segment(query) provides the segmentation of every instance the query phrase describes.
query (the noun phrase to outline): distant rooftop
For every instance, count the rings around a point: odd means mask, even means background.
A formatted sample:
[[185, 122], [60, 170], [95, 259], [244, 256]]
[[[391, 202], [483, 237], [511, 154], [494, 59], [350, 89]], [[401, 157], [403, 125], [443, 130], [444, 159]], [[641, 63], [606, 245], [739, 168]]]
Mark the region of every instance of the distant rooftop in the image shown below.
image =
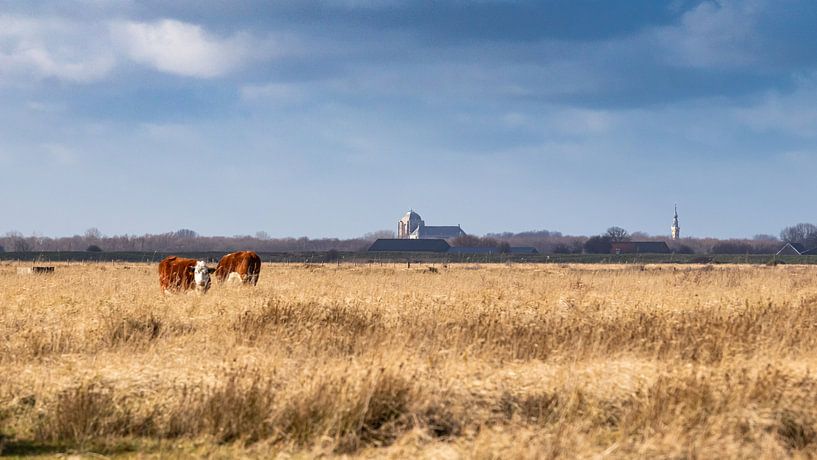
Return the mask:
[[611, 243], [611, 253], [615, 254], [634, 253], [642, 253], [669, 254], [671, 251], [665, 241], [643, 241], [641, 242], [617, 242]]
[[378, 239], [368, 249], [369, 252], [447, 252], [451, 246], [445, 240], [441, 239]]

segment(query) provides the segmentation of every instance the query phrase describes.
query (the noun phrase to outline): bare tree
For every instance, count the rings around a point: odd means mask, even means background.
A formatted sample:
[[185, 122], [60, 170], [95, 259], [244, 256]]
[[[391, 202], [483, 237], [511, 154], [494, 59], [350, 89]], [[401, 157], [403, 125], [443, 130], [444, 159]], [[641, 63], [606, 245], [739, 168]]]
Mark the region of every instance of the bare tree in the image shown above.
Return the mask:
[[453, 239], [451, 242], [452, 245], [458, 247], [479, 247], [481, 242], [479, 237], [474, 235], [463, 235]]
[[30, 252], [32, 249], [32, 245], [20, 232], [16, 231], [11, 231], [6, 234], [6, 239], [9, 243], [12, 251], [17, 252]]
[[187, 229], [178, 229], [174, 234], [175, 238], [188, 239], [193, 239], [199, 237], [198, 233], [193, 230]]
[[608, 228], [605, 234], [609, 239], [610, 242], [617, 242], [630, 241], [630, 236], [628, 232], [624, 229], [620, 227], [614, 226], [609, 228]]
[[499, 240], [489, 237], [479, 237], [472, 235], [463, 235], [451, 240], [451, 245], [457, 247], [472, 247], [495, 248], [499, 248], [501, 244]]
[[817, 245], [817, 226], [809, 223], [799, 223], [793, 226], [785, 227], [780, 233], [780, 239], [785, 242], [790, 243], [799, 243], [811, 247]]
[[87, 229], [84, 234], [85, 239], [89, 240], [90, 241], [96, 241], [102, 238], [103, 236], [101, 232], [98, 228], [94, 227]]
[[392, 239], [396, 236], [394, 231], [390, 230], [377, 230], [379, 231], [370, 232], [363, 235], [362, 239], [366, 240], [387, 239]]
[[748, 254], [753, 252], [753, 249], [751, 245], [745, 242], [738, 240], [725, 240], [727, 241], [722, 241], [714, 245], [710, 250], [710, 254]]

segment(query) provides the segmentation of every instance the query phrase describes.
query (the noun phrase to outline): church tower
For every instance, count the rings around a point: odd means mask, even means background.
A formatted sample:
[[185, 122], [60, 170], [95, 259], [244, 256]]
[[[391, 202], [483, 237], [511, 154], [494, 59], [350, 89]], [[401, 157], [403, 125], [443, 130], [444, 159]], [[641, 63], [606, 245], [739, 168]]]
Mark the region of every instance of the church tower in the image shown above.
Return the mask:
[[419, 214], [410, 209], [400, 220], [398, 224], [397, 238], [402, 239], [407, 239], [412, 238], [412, 234], [420, 227], [424, 227], [424, 222]]
[[677, 208], [677, 203], [675, 206], [675, 212], [671, 229], [671, 239], [674, 240], [678, 240], [680, 237], [680, 228], [678, 219]]

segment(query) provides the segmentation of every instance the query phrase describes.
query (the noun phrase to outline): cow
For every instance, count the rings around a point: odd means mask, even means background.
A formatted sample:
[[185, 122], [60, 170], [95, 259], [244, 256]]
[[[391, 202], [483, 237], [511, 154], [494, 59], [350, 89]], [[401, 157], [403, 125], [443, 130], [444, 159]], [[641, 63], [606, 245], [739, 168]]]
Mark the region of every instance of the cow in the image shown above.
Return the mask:
[[194, 289], [199, 292], [206, 293], [211, 286], [210, 274], [215, 269], [207, 267], [204, 261], [197, 261], [196, 259], [182, 258], [175, 256], [169, 256], [162, 260], [159, 265], [159, 272], [161, 289], [165, 292], [186, 291], [184, 290]]
[[236, 278], [233, 274], [237, 274], [242, 283], [256, 285], [257, 283], [261, 267], [261, 260], [257, 253], [250, 251], [240, 251], [225, 255], [219, 262], [215, 271], [215, 276], [221, 283], [227, 279], [232, 280]]

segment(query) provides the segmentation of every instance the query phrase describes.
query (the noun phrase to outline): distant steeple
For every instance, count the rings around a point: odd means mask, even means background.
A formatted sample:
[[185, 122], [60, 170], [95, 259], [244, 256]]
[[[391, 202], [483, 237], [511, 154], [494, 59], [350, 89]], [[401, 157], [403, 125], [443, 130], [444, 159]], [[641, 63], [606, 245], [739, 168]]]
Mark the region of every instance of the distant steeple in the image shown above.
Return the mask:
[[675, 212], [671, 229], [671, 239], [674, 240], [678, 240], [680, 237], [680, 228], [678, 218], [677, 207], [677, 203], [675, 206]]

